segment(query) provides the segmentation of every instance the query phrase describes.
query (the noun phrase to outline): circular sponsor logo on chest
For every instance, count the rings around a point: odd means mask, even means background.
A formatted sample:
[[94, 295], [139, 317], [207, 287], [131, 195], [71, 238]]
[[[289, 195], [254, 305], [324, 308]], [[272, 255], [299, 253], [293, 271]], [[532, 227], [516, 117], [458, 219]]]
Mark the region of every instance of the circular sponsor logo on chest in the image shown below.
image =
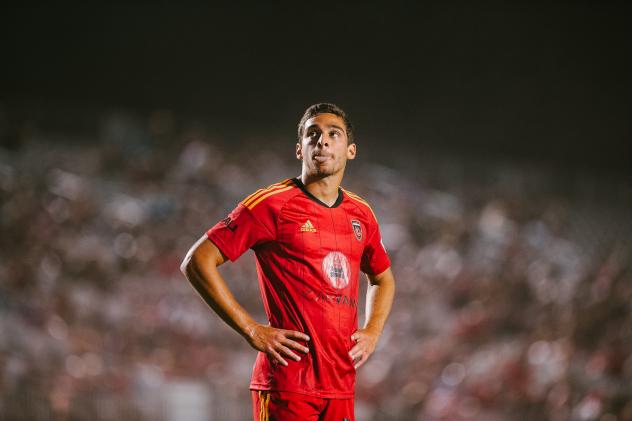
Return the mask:
[[349, 262], [345, 255], [338, 251], [332, 251], [325, 256], [322, 265], [324, 274], [334, 288], [339, 289], [345, 288], [349, 284], [349, 280], [351, 275], [350, 271], [351, 271]]

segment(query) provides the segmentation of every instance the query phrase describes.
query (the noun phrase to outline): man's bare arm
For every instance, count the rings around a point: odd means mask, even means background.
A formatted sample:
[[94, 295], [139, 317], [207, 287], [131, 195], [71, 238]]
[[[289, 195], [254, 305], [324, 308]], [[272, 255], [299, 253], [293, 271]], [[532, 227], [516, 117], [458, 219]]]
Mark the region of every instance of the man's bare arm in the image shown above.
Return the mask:
[[356, 331], [351, 337], [356, 343], [349, 353], [353, 361], [356, 369], [363, 365], [375, 349], [387, 318], [390, 312], [394, 296], [395, 288], [395, 281], [390, 268], [378, 275], [367, 275], [369, 283], [366, 300], [366, 321], [364, 327]]
[[287, 361], [282, 357], [286, 356], [298, 361], [300, 358], [292, 349], [307, 353], [309, 349], [292, 339], [309, 341], [309, 337], [305, 334], [300, 332], [275, 328], [257, 323], [250, 315], [236, 300], [218, 270], [218, 266], [225, 262], [226, 258], [216, 246], [204, 234], [190, 249], [181, 265], [181, 271], [186, 277], [201, 297], [228, 325], [244, 337], [252, 347], [267, 354], [273, 359], [287, 366]]

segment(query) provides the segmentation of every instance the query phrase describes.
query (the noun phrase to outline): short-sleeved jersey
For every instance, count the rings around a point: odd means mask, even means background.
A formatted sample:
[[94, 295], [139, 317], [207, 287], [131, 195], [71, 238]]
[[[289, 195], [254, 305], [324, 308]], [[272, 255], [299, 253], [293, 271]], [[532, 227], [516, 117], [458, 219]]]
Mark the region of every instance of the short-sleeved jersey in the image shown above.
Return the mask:
[[357, 329], [359, 277], [360, 271], [373, 275], [378, 275], [390, 267], [390, 260], [383, 246], [376, 218], [368, 204], [358, 196], [340, 188], [337, 201], [330, 207], [308, 192], [298, 177], [261, 189], [246, 198], [224, 219], [208, 230], [207, 236], [227, 258], [233, 261], [251, 247], [255, 252], [258, 277], [264, 305], [271, 326], [303, 332], [312, 339], [307, 343], [298, 341], [309, 347], [309, 354], [301, 354], [301, 362], [287, 358], [288, 367], [276, 363], [260, 352], [255, 362], [250, 388], [254, 390], [270, 390], [296, 392], [328, 398], [353, 398], [355, 382], [355, 369], [348, 353], [353, 346], [351, 335]]

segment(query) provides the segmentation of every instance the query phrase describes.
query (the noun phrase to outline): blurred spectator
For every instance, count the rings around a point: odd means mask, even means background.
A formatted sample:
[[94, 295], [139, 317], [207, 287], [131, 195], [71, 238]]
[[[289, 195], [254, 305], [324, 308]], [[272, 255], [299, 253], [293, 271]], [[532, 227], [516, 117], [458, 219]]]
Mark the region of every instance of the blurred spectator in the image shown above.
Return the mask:
[[[37, 420], [198, 419], [244, 420], [250, 416], [249, 391], [244, 389], [256, 354], [209, 310], [177, 270], [189, 246], [243, 197], [258, 187], [298, 174], [291, 145], [284, 156], [254, 156], [252, 148], [219, 143], [200, 127], [178, 127], [173, 113], [158, 110], [145, 121], [129, 113], [105, 115], [97, 137], [78, 143], [45, 132], [29, 131], [18, 146], [0, 150], [0, 406], [0, 418]], [[384, 165], [356, 164], [349, 188], [374, 202], [398, 280], [397, 302], [375, 355], [359, 372], [357, 418], [361, 420], [503, 420], [508, 418], [592, 421], [632, 420], [632, 281], [630, 271], [630, 181], [531, 167], [510, 167], [500, 163], [430, 157], [417, 158], [417, 173], [401, 173]], [[243, 306], [264, 321], [253, 263], [245, 259], [222, 269]], [[402, 156], [402, 167], [412, 157]]]

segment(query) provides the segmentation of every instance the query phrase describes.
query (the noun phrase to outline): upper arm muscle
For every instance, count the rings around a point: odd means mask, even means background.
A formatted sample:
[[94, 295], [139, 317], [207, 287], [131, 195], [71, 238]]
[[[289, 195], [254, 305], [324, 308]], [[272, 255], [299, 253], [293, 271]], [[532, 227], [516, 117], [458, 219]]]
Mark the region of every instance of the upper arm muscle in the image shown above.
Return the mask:
[[196, 264], [202, 264], [210, 262], [214, 262], [215, 266], [219, 266], [227, 260], [226, 256], [221, 252], [213, 242], [209, 240], [207, 236], [203, 235], [190, 249], [183, 263], [183, 268], [192, 261]]

